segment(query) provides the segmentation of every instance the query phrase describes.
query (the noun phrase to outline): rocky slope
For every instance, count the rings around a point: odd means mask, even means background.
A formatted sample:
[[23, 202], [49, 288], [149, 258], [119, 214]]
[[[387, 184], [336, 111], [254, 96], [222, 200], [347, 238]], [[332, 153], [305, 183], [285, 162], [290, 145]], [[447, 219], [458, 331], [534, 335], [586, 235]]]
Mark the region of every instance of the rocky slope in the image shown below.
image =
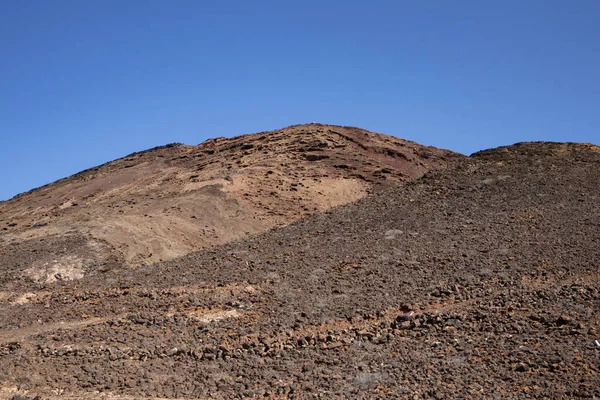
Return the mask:
[[[600, 294], [600, 147], [578, 144], [527, 143], [478, 153], [407, 184], [389, 187], [357, 202], [309, 216], [291, 225], [166, 262], [87, 275], [78, 280], [39, 283], [23, 274], [26, 264], [1, 264], [6, 277], [0, 284], [0, 383], [5, 397], [22, 396], [49, 398], [324, 398], [392, 398], [427, 399], [458, 398], [599, 398], [600, 392]], [[68, 242], [53, 245], [68, 248]]]
[[[462, 157], [454, 153], [355, 128], [309, 124], [228, 139], [222, 138], [209, 140], [197, 146], [173, 144], [134, 154], [75, 175], [0, 203], [0, 254], [21, 254], [13, 249], [36, 248], [43, 257], [30, 260], [39, 279], [55, 279], [45, 271], [63, 269], [63, 279], [97, 268], [111, 268], [124, 263], [136, 266], [174, 258], [216, 244], [221, 244], [295, 221], [311, 213], [322, 211], [362, 198], [379, 186], [386, 186], [419, 177], [428, 170], [445, 166], [449, 161]], [[65, 242], [69, 252], [60, 252], [57, 243]]]

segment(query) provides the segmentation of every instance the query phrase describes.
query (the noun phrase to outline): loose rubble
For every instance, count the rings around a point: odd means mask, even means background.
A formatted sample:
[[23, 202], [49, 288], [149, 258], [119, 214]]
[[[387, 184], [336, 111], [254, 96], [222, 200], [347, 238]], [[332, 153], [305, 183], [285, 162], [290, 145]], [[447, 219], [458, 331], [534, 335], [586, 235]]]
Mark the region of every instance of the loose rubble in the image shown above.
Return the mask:
[[[0, 386], [23, 398], [215, 398], [326, 399], [367, 398], [428, 399], [465, 398], [600, 398], [600, 274], [600, 151], [585, 145], [533, 143], [486, 151], [452, 167], [425, 175], [421, 180], [381, 191], [360, 201], [303, 219], [296, 224], [173, 260], [132, 269], [122, 267], [48, 284], [23, 278], [1, 281], [0, 291], [9, 294], [0, 298]], [[13, 271], [15, 266], [0, 264], [4, 271]]]

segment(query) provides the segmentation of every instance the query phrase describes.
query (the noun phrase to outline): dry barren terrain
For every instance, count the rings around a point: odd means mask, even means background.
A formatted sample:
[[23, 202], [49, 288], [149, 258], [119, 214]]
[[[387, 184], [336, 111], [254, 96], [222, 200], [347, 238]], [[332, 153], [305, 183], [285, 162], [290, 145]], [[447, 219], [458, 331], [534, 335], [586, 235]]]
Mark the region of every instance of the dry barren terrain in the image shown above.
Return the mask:
[[274, 227], [288, 224], [314, 212], [322, 211], [363, 198], [377, 187], [391, 185], [419, 177], [428, 170], [442, 167], [461, 155], [356, 128], [310, 124], [294, 126], [280, 130], [236, 137], [211, 139], [197, 146], [173, 144], [134, 154], [75, 175], [0, 203], [0, 251], [11, 243], [23, 243], [27, 246], [45, 247], [44, 255], [53, 254], [54, 246], [45, 246], [58, 238], [69, 238], [80, 247], [69, 246], [70, 254], [48, 256], [60, 259], [67, 268], [94, 269], [94, 265], [107, 265], [107, 258], [121, 260], [133, 267], [171, 259], [208, 247], [262, 232]]
[[[317, 171], [338, 182], [358, 182], [367, 194], [320, 208], [314, 200], [302, 220], [286, 214], [261, 230], [296, 219], [294, 223], [161, 262], [132, 265], [106, 238], [76, 234], [51, 236], [33, 240], [6, 241], [0, 261], [0, 398], [40, 399], [229, 398], [392, 398], [415, 399], [480, 398], [501, 399], [600, 398], [600, 299], [600, 147], [582, 144], [524, 143], [463, 157], [441, 152], [426, 157], [414, 143], [408, 159], [375, 150], [378, 158], [345, 158], [344, 168], [332, 151], [281, 152], [281, 157], [305, 157], [305, 153], [330, 157], [301, 164], [307, 193]], [[267, 222], [269, 211], [302, 194], [305, 188], [283, 193], [277, 186], [290, 189], [294, 172], [266, 171], [256, 166], [258, 173], [233, 175], [230, 188], [261, 176], [264, 192], [280, 190], [277, 202], [266, 193], [243, 202], [243, 194], [236, 198], [240, 207], [250, 207]], [[82, 260], [86, 250], [104, 255], [95, 265], [71, 263], [72, 269], [53, 271], [65, 258], [72, 257], [74, 247]], [[200, 150], [177, 146], [154, 151], [172, 157], [173, 168]], [[417, 156], [446, 162], [416, 180], [431, 164], [414, 164]], [[363, 144], [369, 149], [392, 148], [385, 137], [375, 136], [378, 142]], [[209, 179], [198, 170], [199, 178], [182, 177], [182, 187]], [[217, 188], [225, 198], [236, 192], [223, 184]], [[74, 187], [84, 181], [84, 176], [66, 182]], [[363, 149], [356, 138], [343, 143]], [[21, 233], [15, 230], [4, 233], [13, 240]], [[268, 187], [265, 174], [278, 181]], [[373, 163], [368, 173], [361, 161]], [[360, 168], [362, 179], [351, 176]], [[258, 140], [265, 145], [270, 135]]]

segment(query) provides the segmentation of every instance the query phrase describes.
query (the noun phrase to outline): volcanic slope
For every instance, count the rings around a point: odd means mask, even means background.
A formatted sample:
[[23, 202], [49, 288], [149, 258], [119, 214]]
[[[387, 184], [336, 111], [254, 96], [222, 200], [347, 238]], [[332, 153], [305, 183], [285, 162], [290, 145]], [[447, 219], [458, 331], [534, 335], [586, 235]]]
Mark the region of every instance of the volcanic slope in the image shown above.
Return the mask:
[[430, 172], [417, 181], [390, 188], [346, 206], [310, 216], [290, 226], [169, 261], [132, 269], [114, 270], [73, 281], [39, 285], [23, 278], [1, 284], [5, 293], [0, 310], [0, 382], [7, 397], [17, 392], [52, 399], [69, 397], [107, 398], [411, 398], [599, 398], [600, 392], [600, 305], [600, 147], [578, 144], [526, 143], [479, 153], [444, 170]]
[[[57, 274], [63, 279], [73, 279], [81, 274], [126, 264], [136, 266], [170, 259], [217, 244], [221, 244], [295, 221], [311, 213], [322, 211], [362, 198], [379, 186], [384, 186], [420, 177], [426, 171], [444, 166], [461, 155], [361, 129], [317, 124], [291, 126], [281, 130], [241, 136], [230, 139], [211, 139], [197, 146], [173, 144], [130, 155], [18, 196], [0, 204], [0, 255], [9, 253], [30, 263], [38, 280], [53, 280]], [[22, 256], [32, 248], [40, 257]]]

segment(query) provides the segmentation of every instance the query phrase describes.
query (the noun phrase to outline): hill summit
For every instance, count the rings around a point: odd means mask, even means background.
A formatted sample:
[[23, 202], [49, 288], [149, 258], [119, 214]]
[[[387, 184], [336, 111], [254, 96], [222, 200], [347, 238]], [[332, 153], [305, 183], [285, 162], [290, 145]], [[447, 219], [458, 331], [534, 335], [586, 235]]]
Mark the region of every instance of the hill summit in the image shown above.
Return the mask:
[[[313, 123], [231, 138], [210, 139], [195, 147], [176, 143], [132, 154], [20, 195], [0, 204], [0, 246], [15, 244], [12, 253], [19, 249], [31, 255], [30, 249], [54, 259], [58, 256], [64, 263], [84, 270], [100, 264], [104, 268], [124, 264], [137, 266], [175, 258], [211, 246], [224, 243], [288, 224], [312, 213], [326, 210], [357, 200], [382, 187], [417, 178], [462, 156], [451, 152], [356, 128]], [[39, 279], [50, 279], [45, 272]]]

